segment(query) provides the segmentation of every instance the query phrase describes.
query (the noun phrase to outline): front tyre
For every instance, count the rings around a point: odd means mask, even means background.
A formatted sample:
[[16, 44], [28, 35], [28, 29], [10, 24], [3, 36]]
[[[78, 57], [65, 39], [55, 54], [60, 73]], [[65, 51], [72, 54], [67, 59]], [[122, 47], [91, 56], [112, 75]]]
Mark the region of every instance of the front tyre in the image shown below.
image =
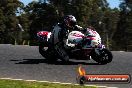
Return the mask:
[[99, 63], [100, 64], [106, 64], [111, 62], [113, 58], [113, 56], [111, 52], [107, 49], [103, 48], [105, 49], [99, 50], [99, 54], [96, 53], [95, 50], [93, 51], [91, 55], [92, 59]]

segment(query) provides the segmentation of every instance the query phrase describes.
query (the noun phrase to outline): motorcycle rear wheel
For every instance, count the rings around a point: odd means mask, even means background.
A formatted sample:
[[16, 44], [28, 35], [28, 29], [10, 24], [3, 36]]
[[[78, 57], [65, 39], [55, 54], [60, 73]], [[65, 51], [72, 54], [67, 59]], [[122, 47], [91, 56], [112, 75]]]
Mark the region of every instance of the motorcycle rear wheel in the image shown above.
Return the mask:
[[106, 64], [111, 62], [113, 58], [113, 56], [111, 52], [107, 49], [103, 49], [99, 51], [100, 55], [99, 55], [94, 51], [96, 50], [93, 50], [91, 55], [92, 59], [100, 64]]
[[39, 53], [49, 62], [56, 62], [57, 60], [54, 54], [53, 50], [49, 50], [49, 48], [47, 47], [45, 47], [41, 45], [39, 47]]

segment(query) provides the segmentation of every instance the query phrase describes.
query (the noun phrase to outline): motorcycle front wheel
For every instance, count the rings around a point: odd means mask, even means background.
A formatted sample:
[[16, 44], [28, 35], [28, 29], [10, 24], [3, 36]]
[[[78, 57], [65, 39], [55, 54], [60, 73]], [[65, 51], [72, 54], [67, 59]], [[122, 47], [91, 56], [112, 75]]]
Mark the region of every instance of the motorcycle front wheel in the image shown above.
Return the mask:
[[92, 59], [100, 64], [106, 64], [111, 62], [113, 58], [113, 56], [111, 52], [107, 49], [101, 49], [103, 50], [99, 50], [99, 54], [96, 53], [94, 49], [91, 54]]

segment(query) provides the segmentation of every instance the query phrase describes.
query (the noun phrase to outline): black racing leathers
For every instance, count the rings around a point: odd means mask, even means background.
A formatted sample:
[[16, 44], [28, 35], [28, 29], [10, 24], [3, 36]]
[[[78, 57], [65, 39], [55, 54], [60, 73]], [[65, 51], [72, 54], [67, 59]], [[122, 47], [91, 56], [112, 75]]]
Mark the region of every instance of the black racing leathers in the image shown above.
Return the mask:
[[62, 61], [68, 61], [69, 59], [69, 57], [64, 47], [66, 39], [68, 38], [69, 31], [72, 30], [78, 30], [82, 28], [83, 27], [81, 27], [77, 25], [75, 25], [75, 26], [71, 28], [67, 28], [67, 26], [66, 26], [62, 23], [63, 24], [58, 23], [58, 24], [54, 26], [51, 36], [51, 41], [52, 47], [54, 47], [56, 53], [57, 51], [57, 53], [59, 57]]
[[51, 36], [51, 41], [50, 39], [52, 47], [54, 47], [55, 52], [58, 54], [59, 58], [63, 61], [68, 61], [69, 59], [69, 57], [65, 50], [64, 45], [65, 43], [63, 42], [67, 39], [68, 31], [68, 30], [64, 24], [59, 24], [58, 22], [58, 24], [54, 26]]

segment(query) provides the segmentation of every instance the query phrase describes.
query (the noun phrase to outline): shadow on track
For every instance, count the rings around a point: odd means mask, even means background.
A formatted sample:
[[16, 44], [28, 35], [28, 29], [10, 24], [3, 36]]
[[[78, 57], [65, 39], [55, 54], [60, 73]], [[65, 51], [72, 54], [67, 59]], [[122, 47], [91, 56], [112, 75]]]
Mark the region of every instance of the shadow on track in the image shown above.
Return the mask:
[[9, 60], [17, 63], [14, 64], [33, 64], [46, 63], [46, 60], [44, 59], [23, 59], [21, 60]]
[[97, 63], [93, 63], [83, 62], [85, 61], [81, 62], [83, 61], [78, 62], [74, 61], [70, 61], [67, 63], [66, 63], [59, 61], [53, 62], [49, 62], [45, 59], [24, 59], [20, 60], [9, 60], [17, 63], [14, 64], [37, 64], [44, 63], [52, 65], [77, 65], [81, 64], [86, 65], [101, 65]]

